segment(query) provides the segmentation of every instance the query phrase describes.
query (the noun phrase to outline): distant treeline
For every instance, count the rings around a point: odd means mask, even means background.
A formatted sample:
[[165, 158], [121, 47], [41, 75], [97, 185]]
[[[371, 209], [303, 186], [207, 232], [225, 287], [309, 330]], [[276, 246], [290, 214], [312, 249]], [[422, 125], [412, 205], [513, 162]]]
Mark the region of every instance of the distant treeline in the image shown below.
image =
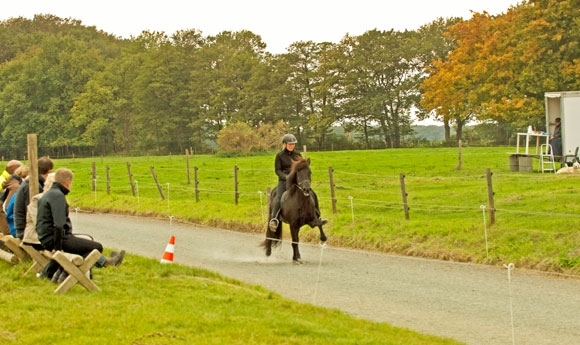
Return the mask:
[[[531, 125], [540, 129], [544, 123], [544, 92], [580, 89], [579, 9], [575, 0], [524, 1], [499, 16], [476, 12], [471, 19], [440, 18], [415, 30], [401, 32], [370, 30], [358, 36], [345, 35], [339, 43], [319, 42], [295, 42], [282, 54], [270, 54], [258, 34], [245, 30], [206, 36], [196, 29], [182, 30], [171, 34], [145, 31], [137, 37], [122, 39], [72, 19], [64, 19], [51, 15], [37, 15], [33, 19], [13, 18], [0, 22], [0, 152], [4, 157], [21, 157], [26, 154], [26, 134], [37, 133], [39, 153], [53, 156], [166, 154], [188, 150], [203, 153], [219, 151], [218, 137], [225, 128], [240, 123], [261, 134], [265, 125], [295, 133], [311, 150], [390, 148], [423, 145], [452, 145], [460, 139], [470, 142], [508, 144], [517, 132]], [[414, 118], [439, 120], [443, 125], [443, 138], [434, 134], [441, 129], [413, 127]], [[285, 132], [266, 134], [260, 147], [271, 147]], [[470, 129], [465, 125], [474, 122], [483, 124]], [[337, 126], [350, 135], [335, 134]]]

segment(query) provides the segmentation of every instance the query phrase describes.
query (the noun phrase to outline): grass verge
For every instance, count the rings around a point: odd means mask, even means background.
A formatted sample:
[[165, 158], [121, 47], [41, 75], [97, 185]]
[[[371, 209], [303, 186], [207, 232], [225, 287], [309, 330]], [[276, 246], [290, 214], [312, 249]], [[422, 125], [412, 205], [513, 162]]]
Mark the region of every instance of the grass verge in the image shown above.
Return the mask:
[[121, 268], [93, 269], [94, 278], [98, 285], [106, 284], [107, 288], [97, 293], [89, 293], [78, 285], [62, 296], [53, 294], [56, 285], [46, 280], [40, 280], [31, 273], [22, 275], [28, 267], [25, 262], [14, 266], [0, 261], [0, 300], [3, 306], [0, 310], [0, 343], [5, 345], [62, 344], [92, 344], [113, 345], [172, 344], [352, 344], [449, 345], [459, 343], [452, 340], [429, 336], [379, 323], [357, 319], [338, 311], [292, 302], [258, 286], [252, 286], [203, 270], [176, 264], [164, 265], [155, 260], [128, 254]]

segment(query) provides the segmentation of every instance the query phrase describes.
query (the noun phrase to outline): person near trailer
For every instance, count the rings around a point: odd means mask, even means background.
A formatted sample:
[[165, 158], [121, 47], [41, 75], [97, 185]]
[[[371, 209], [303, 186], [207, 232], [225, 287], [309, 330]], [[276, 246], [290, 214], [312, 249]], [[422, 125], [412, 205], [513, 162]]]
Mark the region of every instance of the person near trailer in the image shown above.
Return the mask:
[[556, 117], [555, 121], [555, 125], [554, 130], [551, 136], [550, 137], [550, 144], [552, 148], [552, 152], [554, 157], [561, 157], [562, 155], [562, 149], [561, 128], [561, 119]]

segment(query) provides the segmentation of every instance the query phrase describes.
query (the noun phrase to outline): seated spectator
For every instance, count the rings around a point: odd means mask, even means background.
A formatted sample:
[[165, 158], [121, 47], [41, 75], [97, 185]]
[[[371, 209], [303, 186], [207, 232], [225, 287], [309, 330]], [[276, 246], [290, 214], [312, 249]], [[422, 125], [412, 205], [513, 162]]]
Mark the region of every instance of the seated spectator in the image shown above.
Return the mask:
[[5, 169], [0, 175], [0, 188], [3, 190], [2, 184], [13, 174], [15, 173], [16, 169], [23, 165], [21, 161], [15, 160], [10, 160], [7, 164]]
[[[87, 238], [79, 237], [73, 233], [72, 223], [69, 216], [69, 206], [66, 200], [66, 196], [71, 190], [73, 175], [72, 171], [66, 168], [58, 168], [55, 173], [53, 185], [38, 200], [36, 224], [36, 230], [38, 235], [38, 239], [44, 249], [48, 250], [53, 252], [59, 250], [69, 253], [77, 254], [85, 257], [95, 249], [102, 253], [103, 249], [102, 244]], [[125, 253], [124, 249], [119, 254], [106, 258], [102, 254], [94, 266], [98, 268], [112, 266], [118, 266], [122, 263]], [[53, 274], [53, 281], [55, 280], [54, 276], [59, 276], [58, 280], [61, 281], [67, 276], [65, 272], [61, 273], [57, 272]], [[47, 277], [51, 272], [45, 272]]]
[[24, 179], [28, 178], [29, 170], [28, 166], [22, 165], [4, 182], [3, 186], [5, 190], [4, 199], [5, 199], [2, 205], [3, 209], [9, 229], [10, 233], [13, 237], [16, 237], [16, 232], [14, 222], [14, 207], [16, 198], [15, 194]]
[[[26, 224], [26, 215], [30, 197], [30, 179], [25, 179], [16, 192], [16, 198], [14, 208], [14, 224], [17, 238], [22, 239], [23, 237], [24, 231]], [[33, 194], [41, 193], [43, 191], [43, 187], [46, 176], [53, 170], [53, 163], [51, 159], [45, 156], [38, 159], [37, 163], [38, 165], [38, 192]]]
[[38, 206], [38, 200], [43, 196], [46, 191], [50, 189], [54, 181], [54, 173], [49, 173], [46, 178], [44, 185], [43, 192], [33, 196], [27, 208], [27, 216], [26, 225], [22, 242], [25, 244], [30, 245], [37, 250], [45, 250], [38, 239], [38, 235], [36, 231], [36, 221]]
[[[7, 163], [5, 170], [0, 174], [0, 203], [3, 203], [5, 200], [7, 195], [3, 187], [5, 182], [22, 164], [19, 160], [12, 160]], [[6, 235], [11, 235], [9, 227], [6, 221], [6, 216], [4, 210], [4, 208], [0, 208], [0, 224], [0, 230], [1, 234]]]

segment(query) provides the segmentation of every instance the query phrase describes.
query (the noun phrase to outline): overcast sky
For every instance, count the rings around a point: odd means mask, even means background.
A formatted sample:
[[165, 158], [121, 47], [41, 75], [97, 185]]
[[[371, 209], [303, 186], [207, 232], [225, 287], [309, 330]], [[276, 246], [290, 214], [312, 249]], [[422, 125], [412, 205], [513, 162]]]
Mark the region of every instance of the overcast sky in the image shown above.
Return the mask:
[[459, 17], [469, 19], [472, 11], [493, 14], [505, 13], [511, 6], [517, 5], [521, 1], [507, 0], [389, 0], [297, 0], [282, 2], [271, 0], [177, 0], [149, 1], [107, 0], [94, 1], [82, 0], [1, 0], [0, 11], [0, 20], [16, 17], [32, 18], [36, 14], [51, 14], [60, 17], [80, 20], [83, 25], [92, 26], [119, 37], [138, 36], [143, 30], [164, 32], [170, 35], [178, 30], [197, 29], [205, 36], [227, 31], [249, 30], [263, 38], [268, 51], [275, 54], [284, 53], [289, 45], [297, 41], [338, 42], [346, 34], [359, 35], [369, 30], [413, 30], [438, 18]]

